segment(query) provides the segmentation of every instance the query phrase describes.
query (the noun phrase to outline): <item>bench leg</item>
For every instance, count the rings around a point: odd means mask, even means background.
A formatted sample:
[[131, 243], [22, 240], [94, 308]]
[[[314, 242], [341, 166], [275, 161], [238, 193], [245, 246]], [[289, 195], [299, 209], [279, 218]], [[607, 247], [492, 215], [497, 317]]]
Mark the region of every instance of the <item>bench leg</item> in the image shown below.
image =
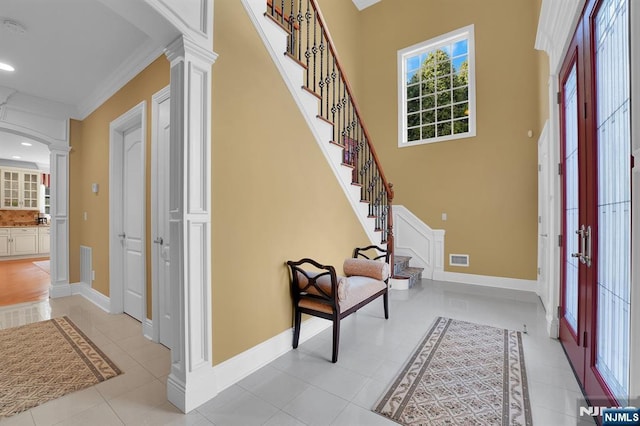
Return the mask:
[[384, 309], [385, 319], [388, 319], [389, 318], [388, 305], [388, 291], [383, 294], [383, 301]]
[[339, 339], [340, 331], [340, 318], [338, 317], [339, 318], [334, 318], [333, 323], [333, 346], [332, 359], [332, 363], [336, 363], [338, 358]]
[[294, 349], [298, 347], [299, 341], [300, 332], [301, 324], [301, 312], [297, 309], [295, 309], [295, 313], [293, 343], [293, 347]]

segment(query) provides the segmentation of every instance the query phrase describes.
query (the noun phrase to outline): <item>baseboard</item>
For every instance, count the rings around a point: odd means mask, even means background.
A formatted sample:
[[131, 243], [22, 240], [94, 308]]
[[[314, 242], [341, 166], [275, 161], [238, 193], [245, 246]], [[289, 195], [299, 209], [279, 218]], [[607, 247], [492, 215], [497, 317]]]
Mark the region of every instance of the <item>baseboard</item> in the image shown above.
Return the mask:
[[394, 290], [408, 290], [409, 288], [409, 279], [402, 279], [390, 278], [389, 281], [389, 289]]
[[96, 290], [92, 288], [86, 283], [75, 283], [70, 286], [72, 295], [80, 295], [82, 296], [103, 310], [108, 313], [110, 313], [110, 298], [104, 295]]
[[529, 280], [481, 275], [452, 272], [445, 271], [445, 272], [434, 273], [433, 279], [438, 281], [453, 282], [505, 289], [517, 290], [533, 292], [537, 294], [537, 280]]
[[189, 373], [188, 383], [187, 387], [173, 372], [167, 377], [167, 397], [169, 401], [184, 413], [188, 413], [218, 395], [218, 391], [214, 385], [216, 383], [215, 370], [209, 365], [201, 365], [196, 370]]
[[[292, 329], [289, 329], [261, 343], [238, 355], [215, 366], [214, 367], [219, 392], [236, 383], [255, 371], [292, 349]], [[331, 322], [323, 319], [314, 317], [307, 320], [302, 324], [300, 336], [300, 343], [309, 339], [331, 326]]]
[[547, 324], [547, 331], [550, 338], [558, 339], [559, 337], [559, 322], [557, 318], [551, 318], [547, 316], [546, 320]]
[[152, 341], [158, 342], [154, 340], [154, 338], [153, 321], [147, 318], [145, 318], [142, 322], [142, 326], [143, 336]]

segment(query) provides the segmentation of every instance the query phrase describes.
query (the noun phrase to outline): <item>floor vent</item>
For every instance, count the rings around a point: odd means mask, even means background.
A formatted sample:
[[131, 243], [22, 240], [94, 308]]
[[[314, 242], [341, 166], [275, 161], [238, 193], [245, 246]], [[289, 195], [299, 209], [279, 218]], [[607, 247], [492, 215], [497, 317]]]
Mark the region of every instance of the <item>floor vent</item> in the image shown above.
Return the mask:
[[459, 266], [468, 267], [469, 265], [469, 255], [465, 254], [450, 254], [450, 260], [449, 262], [450, 266]]
[[92, 248], [85, 246], [80, 246], [80, 274], [81, 282], [91, 286], [92, 280]]

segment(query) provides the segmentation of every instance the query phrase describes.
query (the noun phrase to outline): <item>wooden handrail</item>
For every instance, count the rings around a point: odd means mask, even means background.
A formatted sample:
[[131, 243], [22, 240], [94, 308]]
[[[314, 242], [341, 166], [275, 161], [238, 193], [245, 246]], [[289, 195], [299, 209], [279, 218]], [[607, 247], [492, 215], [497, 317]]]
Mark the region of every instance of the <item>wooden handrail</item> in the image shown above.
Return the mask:
[[393, 198], [393, 191], [392, 187], [388, 182], [385, 176], [375, 149], [371, 142], [371, 138], [362, 118], [359, 108], [357, 104], [349, 81], [342, 67], [342, 65], [338, 55], [335, 49], [335, 45], [327, 28], [324, 18], [316, 0], [309, 0], [317, 16], [319, 24], [329, 45], [329, 48], [335, 60], [336, 66], [340, 72], [343, 81], [352, 103], [359, 122], [363, 130], [367, 143], [372, 154], [377, 168], [383, 182], [388, 195], [391, 201]]

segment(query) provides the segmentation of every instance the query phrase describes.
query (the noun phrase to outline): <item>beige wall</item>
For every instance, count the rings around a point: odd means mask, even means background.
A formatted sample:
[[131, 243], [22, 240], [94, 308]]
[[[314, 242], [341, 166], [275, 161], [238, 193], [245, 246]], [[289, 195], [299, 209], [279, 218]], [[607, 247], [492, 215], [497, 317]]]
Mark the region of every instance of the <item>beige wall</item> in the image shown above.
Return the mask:
[[[213, 67], [213, 160], [213, 248], [212, 259], [213, 285], [214, 365], [252, 347], [292, 327], [292, 311], [286, 260], [312, 257], [323, 263], [336, 265], [340, 271], [344, 257], [349, 257], [354, 246], [368, 244], [368, 240], [283, 81], [240, 2], [217, 2], [215, 17], [215, 51], [220, 55]], [[333, 0], [337, 11], [338, 2], [343, 0]]]
[[[109, 297], [109, 127], [110, 123], [142, 101], [147, 101], [147, 149], [146, 188], [147, 235], [150, 235], [150, 178], [151, 96], [158, 91], [169, 84], [169, 64], [163, 54], [84, 120], [80, 122], [72, 122], [71, 134], [70, 177], [70, 274], [72, 283], [79, 281], [79, 245], [86, 245], [93, 249], [93, 266], [96, 276], [92, 288]], [[149, 297], [147, 305], [147, 316], [151, 317], [150, 288], [150, 261], [147, 261], [147, 293]], [[100, 189], [97, 195], [91, 192], [91, 183], [98, 183]], [[150, 253], [149, 238], [147, 238], [147, 253]], [[87, 221], [83, 220], [83, 213], [87, 212]]]
[[[449, 271], [532, 280], [536, 278], [537, 180], [537, 140], [540, 130], [538, 54], [534, 49], [538, 1], [534, 0], [517, 1], [489, 0], [478, 2], [474, 0], [406, 0], [402, 1], [383, 1], [362, 12], [362, 102], [365, 118], [388, 179], [395, 184], [396, 196], [395, 203], [404, 205], [431, 227], [446, 230], [445, 244], [446, 262], [450, 253], [470, 254], [470, 268], [444, 267]], [[477, 137], [399, 149], [397, 145], [397, 50], [471, 24], [475, 24], [477, 120]], [[441, 213], [447, 213], [448, 221], [441, 221]], [[528, 130], [533, 130], [533, 138], [527, 136]]]

